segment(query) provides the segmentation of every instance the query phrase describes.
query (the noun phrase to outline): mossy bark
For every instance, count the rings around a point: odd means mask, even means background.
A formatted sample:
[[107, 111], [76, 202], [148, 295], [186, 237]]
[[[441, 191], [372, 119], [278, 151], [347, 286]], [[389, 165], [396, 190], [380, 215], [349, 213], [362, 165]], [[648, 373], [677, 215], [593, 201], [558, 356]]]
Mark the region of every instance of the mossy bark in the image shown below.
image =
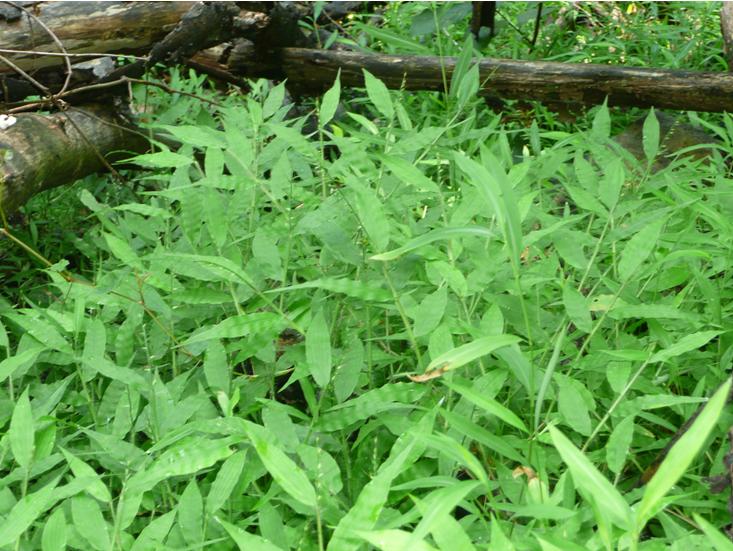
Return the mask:
[[146, 151], [149, 142], [141, 135], [129, 129], [124, 119], [110, 114], [109, 108], [91, 107], [47, 116], [32, 114], [17, 115], [15, 123], [0, 132], [0, 207], [6, 216], [12, 214], [32, 196], [44, 190], [73, 182], [88, 175], [106, 168], [103, 158], [110, 162], [124, 157], [126, 151], [132, 153]]

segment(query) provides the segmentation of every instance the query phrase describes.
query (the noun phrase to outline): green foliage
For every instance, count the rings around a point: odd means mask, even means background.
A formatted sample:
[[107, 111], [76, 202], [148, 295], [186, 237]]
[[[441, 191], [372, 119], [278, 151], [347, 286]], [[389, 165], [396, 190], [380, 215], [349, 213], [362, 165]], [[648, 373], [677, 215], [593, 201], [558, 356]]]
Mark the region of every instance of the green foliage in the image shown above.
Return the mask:
[[[733, 347], [730, 322], [732, 225], [729, 170], [720, 154], [703, 163], [679, 158], [655, 172], [651, 166], [660, 149], [658, 119], [650, 112], [643, 127], [644, 161], [635, 162], [608, 144], [616, 114], [603, 105], [575, 128], [556, 126], [540, 108], [526, 128], [492, 113], [475, 94], [478, 79], [463, 33], [467, 4], [406, 4], [388, 5], [384, 28], [356, 21], [350, 28], [386, 51], [464, 53], [445, 94], [412, 94], [390, 90], [366, 72], [364, 92], [345, 91], [337, 81], [319, 102], [313, 135], [304, 134], [307, 118], [289, 118], [282, 85], [253, 82], [250, 94], [218, 97], [223, 108], [136, 88], [136, 101], [152, 105], [151, 129], [179, 143], [130, 159], [142, 169], [127, 173], [136, 186], [109, 189], [91, 179], [62, 196], [68, 211], [57, 219], [83, 217], [42, 251], [57, 263], [6, 289], [0, 305], [0, 549], [313, 549], [339, 551], [367, 549], [584, 549], [731, 548], [719, 529], [728, 522], [724, 497], [711, 495], [702, 478], [723, 471], [725, 405]], [[720, 384], [691, 428], [671, 449], [645, 489], [635, 485], [676, 431]], [[649, 41], [623, 43], [628, 58], [650, 52], [683, 60], [701, 52], [663, 53]], [[172, 72], [170, 86], [211, 96], [201, 77]], [[523, 44], [505, 29], [483, 51], [509, 55]], [[552, 40], [551, 26], [539, 43], [547, 55], [597, 30]], [[641, 10], [621, 15], [625, 34], [649, 33]], [[730, 117], [708, 123], [730, 148]], [[28, 260], [19, 256], [5, 261], [27, 272]], [[564, 60], [578, 60], [586, 53], [569, 48]], [[28, 213], [47, 213], [35, 203]]]

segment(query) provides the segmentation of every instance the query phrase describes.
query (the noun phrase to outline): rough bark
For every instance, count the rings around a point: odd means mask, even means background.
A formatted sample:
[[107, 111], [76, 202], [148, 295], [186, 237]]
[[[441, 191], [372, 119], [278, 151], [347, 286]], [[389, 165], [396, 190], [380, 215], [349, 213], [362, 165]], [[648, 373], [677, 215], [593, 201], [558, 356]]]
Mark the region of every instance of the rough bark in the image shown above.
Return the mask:
[[[489, 98], [536, 100], [553, 105], [571, 104], [596, 105], [608, 98], [611, 105], [706, 111], [733, 111], [733, 75], [617, 66], [484, 59], [480, 62], [481, 94]], [[291, 48], [271, 49], [284, 43], [302, 42], [303, 37], [293, 25], [298, 11], [277, 3], [251, 3], [246, 9], [265, 9], [266, 18], [254, 23], [250, 12], [241, 11], [235, 17], [233, 4], [220, 8], [231, 13], [230, 30], [216, 36], [223, 40], [229, 34], [254, 34], [255, 45], [249, 48], [233, 47], [228, 65], [229, 72], [234, 76], [285, 78], [299, 89], [317, 93], [330, 86], [340, 67], [344, 86], [363, 86], [362, 68], [366, 68], [392, 88], [404, 87], [409, 90], [443, 90], [442, 66], [451, 75], [456, 62], [454, 58], [379, 55]], [[96, 51], [101, 53], [148, 52], [153, 44], [164, 40], [156, 52], [163, 59], [177, 59], [189, 53], [186, 38], [193, 35], [182, 33], [166, 35], [166, 31], [175, 28], [182, 16], [201, 4], [190, 2], [41, 2], [28, 8], [55, 33], [70, 53]], [[59, 51], [46, 31], [24, 12], [19, 17], [0, 25], [0, 48], [9, 49]], [[11, 61], [28, 71], [62, 63], [59, 57], [41, 57], [34, 54], [14, 54]], [[33, 87], [16, 76], [10, 77], [23, 88], [22, 93], [38, 93]], [[0, 73], [13, 71], [0, 58]], [[216, 34], [195, 32], [198, 37]], [[727, 4], [720, 17], [724, 23]]]
[[[179, 1], [175, 2], [74, 2], [63, 1], [59, 2], [41, 2], [26, 8], [62, 42], [67, 52], [72, 54], [93, 53], [148, 54], [152, 44], [157, 43], [176, 26], [181, 18], [196, 2]], [[47, 31], [34, 18], [21, 11], [17, 18], [6, 19], [0, 26], [0, 47], [4, 50], [14, 50], [59, 53], [59, 48]], [[36, 71], [43, 68], [64, 65], [61, 57], [40, 56], [32, 53], [12, 53], [12, 63], [27, 71]], [[0, 61], [0, 73], [14, 73], [14, 69]]]
[[100, 155], [110, 161], [120, 157], [120, 151], [143, 152], [148, 148], [150, 142], [140, 134], [127, 130], [128, 123], [120, 117], [115, 117], [107, 105], [45, 116], [34, 114], [17, 115], [15, 123], [0, 132], [0, 150], [2, 154], [0, 165], [0, 207], [6, 216], [11, 214], [31, 197], [44, 190], [73, 182], [89, 174], [106, 169]]
[[728, 64], [728, 69], [729, 71], [733, 70], [733, 3], [728, 2], [724, 2], [721, 8], [720, 16], [721, 30], [724, 43], [724, 48], [725, 58]]
[[[599, 105], [608, 97], [609, 105], [645, 107], [714, 112], [733, 111], [733, 75], [728, 74], [602, 65], [484, 59], [479, 64], [481, 86], [479, 93], [489, 97], [511, 99], [534, 100], [555, 104]], [[229, 64], [231, 72], [250, 77], [287, 78], [288, 82], [318, 93], [331, 85], [340, 69], [342, 86], [363, 86], [363, 68], [379, 78], [390, 88], [413, 90], [443, 90], [442, 66], [449, 80], [456, 65], [456, 58], [384, 55], [292, 48], [285, 48], [258, 59], [243, 48], [236, 57], [233, 51]]]
[[[297, 8], [277, 3], [246, 3], [246, 10], [260, 10], [267, 17], [259, 18], [235, 5], [221, 5], [209, 11], [225, 10], [228, 30], [216, 35], [218, 41], [232, 35], [252, 35], [255, 43], [240, 40], [214, 55], [198, 55], [197, 64], [234, 82], [240, 76], [285, 79], [300, 92], [319, 93], [330, 86], [340, 69], [342, 86], [363, 86], [363, 69], [367, 69], [392, 89], [443, 90], [443, 68], [450, 79], [456, 64], [455, 58], [380, 55], [280, 47], [284, 44], [302, 43], [304, 39], [297, 31]], [[733, 111], [733, 75], [584, 64], [573, 64], [485, 59], [480, 62], [480, 93], [488, 98], [539, 100], [553, 105], [570, 104], [595, 105], [608, 99], [610, 105], [619, 105], [705, 111]], [[20, 115], [16, 124], [0, 132], [0, 152], [5, 152], [4, 162], [0, 164], [0, 199], [3, 210], [9, 214], [36, 192], [75, 180], [105, 167], [99, 156], [121, 149], [143, 151], [147, 145], [142, 138], [99, 120], [114, 120], [109, 106], [89, 114], [71, 110], [68, 114], [87, 138], [83, 138], [63, 113], [48, 117]], [[148, 53], [153, 44], [161, 44], [153, 58], [172, 62], [190, 55], [193, 47], [209, 43], [215, 18], [204, 21], [194, 16], [203, 5], [192, 2], [40, 2], [26, 6], [63, 44], [68, 53]], [[24, 10], [0, 9], [0, 47], [6, 50], [59, 51], [48, 31]], [[41, 79], [38, 70], [63, 63], [62, 58], [15, 52], [11, 62]], [[117, 68], [103, 78], [115, 80], [117, 71], [143, 68], [140, 63]], [[90, 100], [88, 96], [98, 94], [98, 88], [84, 94], [68, 95], [68, 101]], [[0, 57], [0, 72], [21, 82], [9, 66]], [[178, 24], [183, 14], [189, 14], [189, 24]], [[39, 92], [26, 81], [27, 94]], [[7, 82], [0, 82], [0, 91], [7, 91]], [[63, 67], [56, 75], [64, 75]]]
[[488, 29], [489, 37], [493, 37], [495, 33], [495, 25], [496, 3], [495, 1], [474, 1], [472, 4], [472, 15], [470, 24], [470, 28], [472, 33], [477, 40], [479, 37], [480, 29], [483, 27]]

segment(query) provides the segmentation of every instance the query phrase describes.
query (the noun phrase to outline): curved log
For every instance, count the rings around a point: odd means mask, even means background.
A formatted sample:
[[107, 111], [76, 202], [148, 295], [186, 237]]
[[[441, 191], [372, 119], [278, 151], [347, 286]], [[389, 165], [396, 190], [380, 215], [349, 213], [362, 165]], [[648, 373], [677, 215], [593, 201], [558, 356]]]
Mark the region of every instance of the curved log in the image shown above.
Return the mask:
[[0, 120], [0, 207], [5, 216], [12, 214], [32, 196], [44, 190], [73, 182], [94, 172], [104, 170], [106, 166], [101, 157], [111, 160], [109, 156], [121, 151], [144, 152], [149, 146], [149, 142], [143, 135], [127, 130], [125, 120], [114, 115], [108, 107], [99, 106], [46, 116], [34, 114], [23, 114]]

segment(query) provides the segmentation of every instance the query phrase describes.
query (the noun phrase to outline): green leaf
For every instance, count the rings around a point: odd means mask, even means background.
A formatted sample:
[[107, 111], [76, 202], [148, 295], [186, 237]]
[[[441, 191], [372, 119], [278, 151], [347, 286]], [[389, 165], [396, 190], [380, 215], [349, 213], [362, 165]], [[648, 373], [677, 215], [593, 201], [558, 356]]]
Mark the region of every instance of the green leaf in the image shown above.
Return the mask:
[[412, 383], [396, 383], [385, 385], [379, 388], [368, 391], [357, 397], [331, 408], [321, 415], [317, 424], [319, 430], [331, 431], [343, 429], [352, 424], [384, 411], [409, 408], [423, 396], [427, 389], [423, 386]]
[[649, 361], [650, 363], [659, 362], [663, 362], [690, 351], [698, 349], [720, 334], [720, 331], [702, 331], [685, 336], [670, 346], [654, 354]]
[[123, 264], [128, 265], [138, 270], [142, 270], [143, 266], [137, 255], [127, 242], [109, 233], [103, 233], [105, 240], [113, 255], [123, 262]]
[[222, 391], [228, 394], [230, 387], [230, 370], [226, 354], [224, 347], [218, 339], [214, 339], [209, 342], [205, 358], [203, 367], [207, 385], [214, 391]]
[[67, 527], [63, 509], [62, 507], [57, 507], [51, 515], [47, 519], [43, 528], [41, 543], [42, 551], [62, 551], [66, 548], [67, 536]]
[[255, 312], [251, 313], [239, 315], [228, 318], [210, 328], [192, 336], [182, 344], [187, 345], [212, 339], [235, 338], [243, 337], [254, 334], [266, 333], [271, 333], [275, 335], [286, 326], [286, 322], [279, 315], [269, 312]]
[[392, 297], [391, 293], [386, 289], [371, 281], [364, 281], [352, 280], [345, 278], [320, 278], [303, 283], [274, 289], [267, 291], [267, 293], [274, 293], [285, 292], [302, 289], [318, 288], [327, 290], [336, 293], [341, 293], [353, 298], [357, 298], [366, 301], [374, 301], [381, 302], [390, 301]]
[[76, 496], [71, 499], [71, 510], [74, 527], [81, 536], [95, 549], [99, 551], [108, 551], [112, 547], [107, 525], [97, 502], [91, 498], [84, 496]]
[[176, 510], [172, 510], [156, 518], [147, 524], [140, 533], [129, 551], [144, 551], [160, 547], [163, 541], [169, 533], [176, 515]]
[[634, 429], [634, 415], [629, 415], [617, 424], [614, 428], [605, 447], [606, 451], [606, 459], [609, 469], [616, 474], [620, 474], [624, 466], [633, 437]]
[[364, 531], [354, 531], [358, 536], [377, 548], [383, 551], [395, 551], [399, 549], [408, 549], [416, 551], [437, 551], [437, 549], [421, 539], [417, 538], [412, 534], [403, 530], [393, 529], [386, 530]]
[[200, 546], [203, 541], [203, 501], [202, 496], [195, 478], [192, 478], [178, 499], [177, 510], [177, 524], [186, 543], [191, 546]]
[[281, 82], [270, 90], [263, 104], [262, 115], [264, 119], [267, 119], [276, 113], [283, 103], [285, 95], [285, 83]]
[[[469, 158], [463, 152], [456, 152], [453, 157], [459, 168], [468, 176], [468, 180], [479, 192], [488, 206], [498, 218], [504, 237], [505, 242], [509, 249], [514, 265], [519, 266], [519, 260], [522, 249], [522, 237], [517, 203], [512, 198], [512, 191], [506, 180], [506, 176], [501, 173], [490, 172], [486, 167]], [[493, 163], [497, 166], [501, 165], [494, 158]], [[489, 153], [485, 152], [486, 157], [491, 157]]]
[[417, 167], [400, 157], [385, 155], [378, 155], [377, 158], [398, 178], [404, 183], [414, 187], [421, 191], [434, 193], [438, 193], [440, 189], [438, 185], [431, 179], [424, 175]]
[[420, 539], [424, 538], [432, 529], [433, 524], [441, 521], [443, 517], [450, 514], [465, 498], [468, 493], [480, 488], [480, 483], [472, 480], [456, 481], [453, 485], [434, 490], [423, 500], [417, 502], [422, 518], [412, 533]]
[[378, 40], [382, 41], [386, 44], [396, 49], [400, 52], [422, 55], [433, 55], [434, 52], [427, 46], [419, 42], [415, 41], [412, 37], [408, 38], [403, 37], [399, 33], [386, 30], [373, 24], [355, 23], [355, 27], [361, 31]]
[[606, 167], [598, 189], [598, 195], [601, 200], [612, 211], [617, 204], [621, 194], [625, 180], [625, 166], [619, 158], [615, 158], [610, 161]]
[[576, 512], [570, 509], [546, 503], [515, 504], [509, 503], [499, 503], [495, 505], [495, 509], [511, 512], [514, 516], [537, 519], [560, 520], [567, 519], [575, 516]]
[[389, 91], [382, 81], [375, 77], [365, 69], [363, 69], [366, 90], [370, 100], [381, 114], [388, 119], [392, 118], [394, 114], [394, 109]]
[[646, 523], [656, 512], [662, 500], [682, 476], [704, 445], [709, 435], [714, 428], [725, 406], [731, 387], [730, 377], [716, 392], [689, 428], [672, 447], [652, 478], [647, 485], [644, 494], [636, 512], [636, 522], [637, 530], [641, 530]]
[[319, 115], [319, 125], [322, 129], [332, 119], [336, 112], [340, 99], [340, 68], [332, 86], [323, 96], [318, 115]]
[[492, 516], [490, 524], [491, 524], [491, 549], [494, 551], [515, 551], [516, 549], [512, 543], [502, 530], [500, 522], [498, 519]]
[[127, 161], [144, 167], [153, 168], [175, 168], [187, 166], [193, 163], [193, 158], [168, 151], [162, 151], [154, 153], [144, 154], [128, 159]]
[[207, 188], [201, 191], [203, 195], [203, 211], [205, 215], [206, 227], [208, 232], [217, 248], [221, 249], [225, 245], [228, 234], [228, 220], [226, 212], [225, 198], [221, 194], [218, 189]]
[[14, 373], [13, 372], [26, 363], [33, 362], [44, 349], [46, 347], [39, 345], [29, 348], [18, 354], [8, 357], [0, 362], [0, 382], [2, 382]]
[[352, 333], [346, 342], [344, 357], [342, 357], [342, 362], [336, 371], [334, 377], [334, 392], [337, 402], [341, 403], [352, 395], [358, 384], [360, 375], [364, 366], [364, 346], [361, 340], [356, 333]]
[[398, 441], [393, 448], [390, 460], [383, 462], [377, 472], [362, 489], [354, 504], [348, 512], [342, 516], [327, 547], [327, 551], [356, 551], [362, 547], [362, 543], [358, 533], [364, 531], [371, 531], [375, 525], [386, 503], [392, 482], [400, 473], [411, 458], [414, 441], [396, 453]]
[[626, 244], [620, 256], [618, 267], [619, 275], [622, 281], [626, 281], [632, 277], [636, 271], [654, 250], [662, 229], [666, 221], [664, 217], [647, 225], [632, 237]]
[[115, 206], [113, 210], [132, 212], [140, 215], [158, 218], [165, 220], [174, 217], [173, 213], [165, 209], [145, 204], [134, 203]]
[[54, 501], [54, 490], [58, 482], [58, 477], [39, 490], [20, 499], [13, 507], [0, 525], [0, 547], [8, 545], [15, 542], [25, 531], [45, 510], [53, 505]]
[[476, 62], [468, 71], [461, 80], [458, 90], [458, 109], [462, 109], [469, 101], [476, 99], [480, 86], [480, 77], [478, 64]]
[[25, 469], [30, 468], [34, 453], [34, 435], [35, 431], [34, 426], [33, 416], [28, 395], [28, 387], [26, 387], [20, 397], [18, 398], [13, 411], [8, 432], [8, 436], [12, 453], [16, 463]]
[[39, 342], [51, 349], [68, 354], [72, 354], [72, 348], [68, 341], [59, 333], [54, 324], [50, 323], [44, 318], [38, 310], [26, 315], [20, 315], [11, 311], [2, 313], [4, 316], [17, 324], [30, 335]]
[[105, 359], [106, 339], [106, 332], [104, 324], [98, 317], [87, 321], [82, 358], [83, 369], [81, 374], [85, 383], [92, 380], [96, 374], [96, 370], [86, 368], [86, 366]]
[[413, 317], [415, 321], [413, 331], [415, 337], [423, 336], [431, 333], [439, 324], [445, 312], [448, 302], [448, 296], [446, 287], [444, 286], [424, 298], [422, 302], [414, 309]]
[[253, 257], [261, 267], [267, 276], [271, 279], [279, 281], [282, 279], [282, 263], [280, 254], [276, 241], [271, 234], [258, 228], [252, 241], [252, 249]]
[[693, 513], [693, 518], [697, 524], [698, 524], [710, 543], [716, 551], [733, 551], [733, 543], [727, 536], [722, 533], [713, 525], [696, 513]]
[[459, 415], [454, 412], [441, 408], [440, 413], [449, 424], [452, 429], [471, 439], [475, 442], [509, 459], [518, 463], [526, 463], [526, 459], [502, 437], [494, 434], [467, 417]]
[[570, 284], [566, 283], [563, 287], [563, 302], [568, 316], [578, 329], [588, 333], [592, 330], [592, 321], [588, 304], [588, 300], [582, 295]]
[[470, 451], [448, 435], [439, 433], [433, 434], [421, 434], [417, 435], [418, 439], [440, 453], [446, 458], [454, 461], [458, 464], [467, 469], [474, 477], [485, 485], [489, 485], [489, 481], [488, 476], [480, 461]]
[[353, 177], [349, 177], [344, 180], [347, 185], [355, 193], [354, 203], [359, 219], [371, 242], [374, 250], [382, 250], [386, 248], [389, 243], [390, 237], [390, 223], [384, 210], [383, 201], [374, 190], [362, 183], [360, 179]]
[[550, 426], [549, 430], [554, 445], [571, 472], [573, 480], [576, 486], [583, 491], [586, 498], [595, 502], [614, 524], [628, 530], [631, 526], [631, 509], [619, 492], [594, 466], [586, 456], [579, 450], [555, 426]]
[[318, 385], [323, 388], [329, 384], [331, 376], [332, 363], [332, 359], [329, 328], [322, 311], [318, 311], [314, 316], [306, 332], [305, 337], [306, 358], [311, 374]]
[[370, 120], [362, 115], [356, 113], [346, 112], [347, 116], [354, 120], [369, 132], [375, 136], [379, 135], [379, 130], [375, 124]]
[[660, 126], [655, 114], [654, 108], [651, 108], [644, 122], [643, 127], [642, 144], [644, 152], [648, 162], [652, 163], [656, 157], [659, 149], [660, 133]]
[[371, 256], [369, 260], [384, 261], [393, 260], [400, 257], [406, 253], [433, 242], [439, 240], [451, 239], [456, 237], [473, 236], [477, 236], [491, 239], [495, 237], [496, 233], [490, 229], [478, 226], [470, 226], [468, 227], [442, 228], [430, 231], [411, 240], [401, 247], [387, 252]]
[[151, 465], [146, 470], [138, 472], [127, 481], [126, 487], [130, 492], [147, 491], [163, 480], [177, 476], [187, 476], [209, 467], [231, 455], [234, 451], [230, 448], [231, 440], [226, 438], [220, 439], [207, 439], [202, 437], [189, 441], [185, 448], [167, 450]]
[[[420, 500], [416, 496], [412, 496], [422, 516], [420, 523], [413, 533], [422, 537], [421, 527], [430, 532], [435, 542], [441, 550], [456, 549], [468, 551], [476, 551], [476, 548], [460, 523], [456, 520], [452, 511], [454, 506], [451, 500], [456, 498], [456, 491], [451, 488], [443, 500], [442, 490], [433, 491], [428, 497], [429, 504]], [[477, 488], [479, 483], [471, 481], [465, 481]]]
[[282, 549], [262, 537], [258, 535], [247, 532], [238, 527], [223, 520], [217, 517], [216, 519], [224, 528], [237, 545], [240, 551], [283, 551]]
[[301, 468], [296, 465], [283, 451], [273, 444], [275, 440], [266, 428], [245, 420], [245, 430], [261, 461], [276, 483], [289, 495], [297, 501], [309, 507], [315, 508], [317, 504], [315, 489]]
[[146, 386], [146, 380], [139, 372], [129, 368], [119, 366], [105, 358], [89, 363], [85, 363], [83, 367], [87, 368], [113, 380], [119, 381], [127, 385], [138, 388]]
[[495, 400], [481, 394], [468, 387], [442, 379], [442, 383], [446, 386], [466, 399], [478, 407], [486, 413], [493, 415], [510, 425], [526, 433], [528, 432], [527, 427], [516, 414]]
[[[227, 144], [224, 133], [208, 126], [204, 125], [158, 125], [157, 127], [162, 129], [169, 133], [182, 142], [189, 145], [200, 148], [225, 148]], [[139, 164], [138, 159], [142, 157], [149, 159], [158, 154], [149, 154], [136, 157], [133, 161]], [[167, 152], [162, 152], [172, 156], [183, 157], [180, 155]], [[185, 157], [190, 163], [193, 160]], [[181, 165], [171, 165], [174, 166], [186, 166], [186, 164]], [[161, 159], [166, 157], [161, 156], [157, 157]], [[170, 158], [175, 160], [175, 157]]]
[[550, 535], [545, 533], [542, 537], [534, 533], [534, 536], [540, 544], [542, 551], [587, 551], [587, 547], [579, 545], [565, 538]]
[[487, 337], [480, 338], [449, 351], [432, 360], [426, 369], [426, 373], [436, 370], [443, 372], [453, 370], [490, 353], [497, 349], [515, 344], [521, 340], [518, 337], [510, 335], [496, 335]]
[[[451, 78], [449, 89], [449, 94], [451, 98], [458, 98], [458, 93], [461, 82], [471, 66], [474, 54], [474, 38], [468, 35], [462, 46], [460, 55], [457, 60]], [[427, 11], [429, 15], [429, 21], [434, 27], [432, 9], [428, 8]]]
[[605, 206], [591, 193], [580, 187], [572, 185], [573, 184], [569, 181], [562, 180], [562, 185], [574, 203], [583, 209], [598, 215], [603, 219], [607, 218], [609, 213]]
[[575, 387], [569, 384], [558, 382], [558, 410], [564, 419], [568, 426], [577, 432], [584, 435], [590, 435], [591, 431], [591, 421], [586, 403]]
[[79, 479], [84, 479], [86, 478], [90, 480], [86, 490], [91, 496], [105, 503], [112, 502], [112, 496], [97, 472], [91, 467], [83, 461], [64, 449], [60, 448], [75, 477]]
[[604, 101], [603, 105], [599, 107], [594, 117], [592, 124], [592, 136], [600, 141], [609, 138], [611, 127], [610, 116], [606, 101]]
[[244, 466], [246, 455], [246, 450], [235, 453], [229, 457], [221, 466], [212, 484], [206, 499], [206, 512], [210, 515], [214, 514], [225, 504], [226, 500], [230, 497], [241, 474]]

